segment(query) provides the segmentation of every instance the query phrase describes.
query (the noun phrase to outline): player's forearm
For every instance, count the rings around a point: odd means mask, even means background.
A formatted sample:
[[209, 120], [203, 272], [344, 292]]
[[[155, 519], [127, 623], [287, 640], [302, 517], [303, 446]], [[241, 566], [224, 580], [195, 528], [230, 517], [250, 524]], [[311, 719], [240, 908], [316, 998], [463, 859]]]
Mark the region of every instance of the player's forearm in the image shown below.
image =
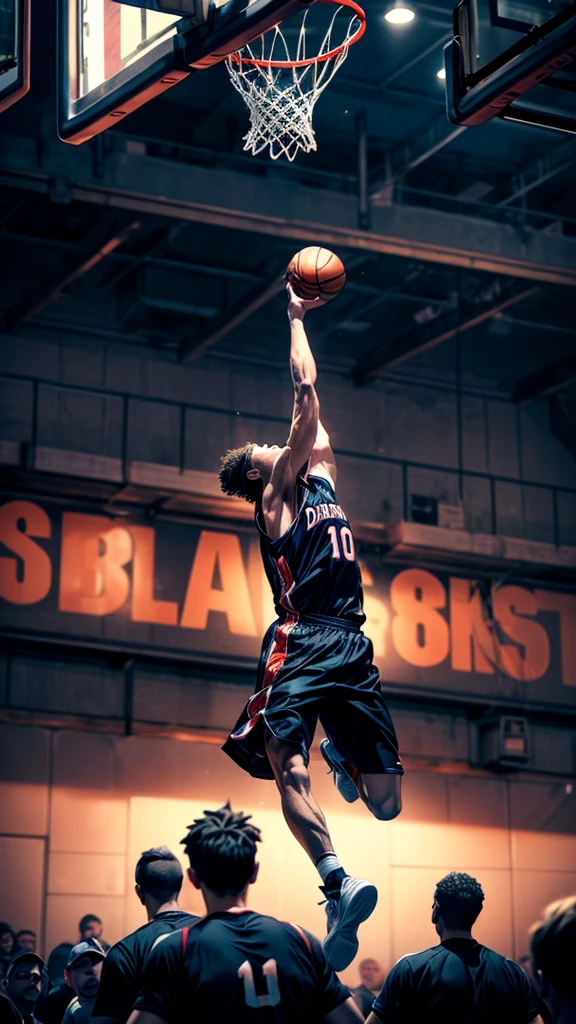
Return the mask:
[[291, 340], [290, 351], [290, 367], [296, 393], [302, 384], [315, 385], [317, 375], [316, 364], [308, 340], [304, 325], [302, 316], [293, 314], [289, 310]]

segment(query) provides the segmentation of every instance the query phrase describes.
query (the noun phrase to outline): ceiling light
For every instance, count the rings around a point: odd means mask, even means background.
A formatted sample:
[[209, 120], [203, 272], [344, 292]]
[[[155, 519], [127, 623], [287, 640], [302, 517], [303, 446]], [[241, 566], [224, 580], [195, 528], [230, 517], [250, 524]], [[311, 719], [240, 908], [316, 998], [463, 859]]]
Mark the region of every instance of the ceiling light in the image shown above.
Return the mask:
[[446, 78], [446, 72], [444, 67], [442, 67], [437, 73], [437, 77], [441, 80], [445, 80]]
[[414, 11], [401, 3], [397, 3], [386, 12], [385, 19], [390, 23], [394, 25], [402, 25], [410, 23], [414, 19], [415, 15]]

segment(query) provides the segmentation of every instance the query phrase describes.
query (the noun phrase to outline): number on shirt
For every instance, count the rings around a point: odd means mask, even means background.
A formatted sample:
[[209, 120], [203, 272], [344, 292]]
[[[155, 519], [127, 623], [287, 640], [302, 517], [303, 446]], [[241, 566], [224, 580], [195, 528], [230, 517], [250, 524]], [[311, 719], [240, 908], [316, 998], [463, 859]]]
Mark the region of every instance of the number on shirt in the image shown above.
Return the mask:
[[353, 536], [351, 530], [345, 526], [339, 528], [335, 525], [331, 525], [328, 530], [332, 545], [332, 557], [336, 559], [340, 559], [342, 550], [345, 558], [350, 561], [355, 561], [355, 548]]
[[273, 959], [269, 959], [262, 967], [262, 973], [266, 982], [267, 995], [257, 995], [252, 965], [247, 959], [238, 970], [238, 977], [243, 980], [245, 999], [248, 1006], [255, 1009], [279, 1005], [281, 998], [278, 981], [277, 962]]

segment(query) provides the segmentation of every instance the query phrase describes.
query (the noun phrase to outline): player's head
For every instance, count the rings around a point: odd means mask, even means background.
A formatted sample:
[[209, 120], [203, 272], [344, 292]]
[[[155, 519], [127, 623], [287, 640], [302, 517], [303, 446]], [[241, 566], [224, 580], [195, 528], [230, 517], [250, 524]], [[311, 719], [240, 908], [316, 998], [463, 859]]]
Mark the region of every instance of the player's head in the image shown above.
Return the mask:
[[571, 896], [548, 904], [543, 913], [543, 919], [535, 924], [530, 931], [532, 964], [537, 987], [542, 998], [546, 999], [554, 1013], [561, 1019], [572, 1020], [576, 1005], [576, 974], [573, 967], [576, 962], [576, 896]]
[[260, 829], [249, 823], [251, 816], [240, 812], [234, 812], [229, 803], [217, 810], [206, 810], [201, 818], [195, 820], [182, 842], [190, 862], [189, 877], [195, 888], [205, 888], [217, 896], [236, 896], [244, 893], [248, 886], [256, 880], [258, 869], [256, 861], [257, 843], [261, 840]]
[[432, 921], [440, 937], [446, 929], [469, 932], [481, 912], [485, 894], [477, 880], [465, 873], [452, 872], [437, 883], [432, 910]]
[[150, 900], [162, 903], [167, 903], [177, 899], [181, 889], [183, 880], [183, 874], [181, 866], [176, 856], [166, 846], [162, 846], [144, 851], [137, 863], [135, 871], [136, 893], [141, 902], [145, 905]]
[[222, 489], [225, 493], [243, 498], [252, 503], [257, 502], [261, 497], [264, 485], [269, 479], [275, 462], [281, 449], [278, 445], [260, 445], [250, 442], [240, 448], [229, 450], [221, 460], [221, 468], [219, 476]]

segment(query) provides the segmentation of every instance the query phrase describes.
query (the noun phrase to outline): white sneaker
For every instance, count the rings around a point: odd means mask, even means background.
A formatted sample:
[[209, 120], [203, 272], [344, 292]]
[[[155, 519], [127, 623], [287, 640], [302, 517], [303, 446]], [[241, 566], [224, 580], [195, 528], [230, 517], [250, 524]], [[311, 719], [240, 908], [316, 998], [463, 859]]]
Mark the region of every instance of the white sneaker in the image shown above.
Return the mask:
[[334, 781], [341, 796], [349, 803], [355, 802], [359, 797], [358, 789], [352, 777], [348, 772], [333, 743], [328, 737], [320, 742], [320, 751], [330, 770], [333, 774]]
[[335, 898], [327, 894], [327, 903], [326, 907], [328, 930], [323, 946], [327, 960], [334, 970], [342, 971], [352, 962], [358, 950], [357, 932], [359, 925], [371, 915], [377, 903], [378, 893], [374, 884], [368, 881], [347, 876], [343, 881], [339, 897]]

